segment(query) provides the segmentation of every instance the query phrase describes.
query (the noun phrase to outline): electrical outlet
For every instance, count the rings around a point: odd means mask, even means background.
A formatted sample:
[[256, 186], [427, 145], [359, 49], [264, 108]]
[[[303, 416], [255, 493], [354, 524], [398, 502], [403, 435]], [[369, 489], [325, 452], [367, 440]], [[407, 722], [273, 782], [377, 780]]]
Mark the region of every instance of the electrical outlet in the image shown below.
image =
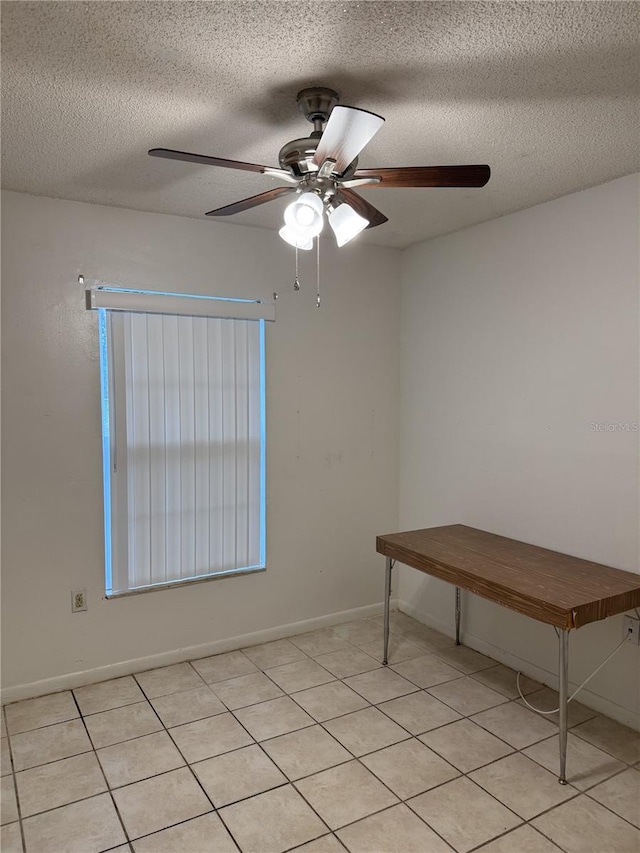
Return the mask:
[[71, 595], [72, 599], [72, 612], [78, 612], [87, 610], [87, 597], [86, 589], [72, 591]]
[[623, 634], [628, 641], [636, 645], [640, 646], [640, 619], [625, 615], [623, 625]]

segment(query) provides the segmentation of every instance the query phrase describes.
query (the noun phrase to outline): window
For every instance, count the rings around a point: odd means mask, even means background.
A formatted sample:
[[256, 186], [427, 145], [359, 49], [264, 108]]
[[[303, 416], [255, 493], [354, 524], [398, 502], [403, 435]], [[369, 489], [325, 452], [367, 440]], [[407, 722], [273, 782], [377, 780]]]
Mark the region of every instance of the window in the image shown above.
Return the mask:
[[254, 571], [265, 567], [265, 441], [264, 320], [272, 318], [273, 306], [242, 300], [224, 300], [118, 290], [104, 287], [89, 290], [91, 307], [98, 308], [101, 363], [103, 462], [105, 493], [106, 595], [111, 596], [240, 572]]

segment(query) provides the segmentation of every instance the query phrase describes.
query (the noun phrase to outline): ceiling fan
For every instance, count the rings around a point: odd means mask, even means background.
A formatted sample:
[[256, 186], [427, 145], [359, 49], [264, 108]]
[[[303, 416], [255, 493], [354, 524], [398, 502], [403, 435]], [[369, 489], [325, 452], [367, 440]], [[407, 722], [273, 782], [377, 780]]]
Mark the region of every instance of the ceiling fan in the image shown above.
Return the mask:
[[281, 197], [296, 194], [296, 199], [285, 209], [285, 223], [279, 233], [284, 240], [299, 249], [312, 249], [313, 240], [323, 228], [325, 213], [338, 245], [342, 246], [366, 228], [376, 227], [387, 221], [387, 217], [353, 189], [357, 187], [482, 187], [490, 178], [489, 165], [364, 168], [358, 168], [358, 156], [384, 123], [384, 118], [363, 109], [338, 105], [339, 96], [332, 89], [321, 87], [303, 89], [297, 96], [298, 107], [314, 128], [308, 137], [293, 140], [284, 145], [279, 153], [279, 168], [161, 148], [149, 149], [150, 156], [261, 173], [285, 181], [289, 186], [276, 187], [256, 195], [208, 212], [206, 216], [226, 216], [245, 211]]

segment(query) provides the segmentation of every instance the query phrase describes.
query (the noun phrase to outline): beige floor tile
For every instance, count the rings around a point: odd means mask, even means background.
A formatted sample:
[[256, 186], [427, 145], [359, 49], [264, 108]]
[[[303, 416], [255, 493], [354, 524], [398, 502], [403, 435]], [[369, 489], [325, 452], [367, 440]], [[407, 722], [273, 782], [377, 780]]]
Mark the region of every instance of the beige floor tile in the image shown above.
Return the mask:
[[296, 693], [294, 699], [301, 706], [317, 721], [322, 722], [367, 707], [368, 703], [359, 695], [339, 681], [335, 681], [318, 687]]
[[417, 691], [416, 686], [389, 668], [385, 667], [345, 679], [345, 684], [361, 695], [368, 701], [373, 704], [384, 702]]
[[238, 849], [219, 817], [215, 814], [209, 813], [137, 840], [132, 844], [134, 853], [238, 853]]
[[466, 674], [470, 674], [497, 665], [494, 660], [478, 652], [463, 645], [457, 646], [456, 645], [435, 652], [435, 655], [445, 662], [457, 669]]
[[125, 706], [85, 717], [85, 723], [96, 749], [135, 738], [161, 730], [162, 724], [147, 701]]
[[244, 853], [279, 853], [319, 837], [326, 833], [326, 827], [298, 793], [290, 786], [285, 786], [223, 808], [220, 813], [223, 820], [228, 827]]
[[498, 706], [474, 715], [472, 719], [475, 723], [481, 726], [517, 749], [521, 749], [553, 735], [557, 732], [557, 727], [541, 716], [514, 702], [509, 702], [506, 704]]
[[316, 657], [317, 662], [332, 673], [338, 678], [344, 678], [372, 670], [376, 669], [380, 667], [380, 663], [364, 652], [357, 648], [349, 648]]
[[12, 772], [12, 766], [8, 738], [4, 737], [0, 739], [0, 768], [1, 770], [0, 775], [4, 776]]
[[460, 853], [464, 853], [518, 825], [522, 821], [517, 816], [468, 779], [463, 777], [452, 781], [418, 796], [408, 802], [409, 806], [440, 835]]
[[0, 709], [0, 737], [5, 738], [7, 734], [5, 723], [4, 714], [4, 705]]
[[[559, 697], [557, 692], [547, 687], [534, 692], [526, 696], [527, 702], [535, 708], [545, 712], [559, 707]], [[574, 727], [585, 721], [597, 716], [597, 712], [574, 700], [568, 704], [568, 726]], [[545, 714], [544, 718], [558, 726], [559, 714]], [[519, 704], [524, 705], [523, 700], [519, 698], [515, 701]]]
[[351, 853], [418, 853], [450, 853], [451, 848], [404, 804], [400, 804], [370, 816], [338, 831], [337, 834]]
[[341, 624], [333, 628], [334, 632], [347, 641], [357, 646], [371, 643], [382, 642], [383, 636], [383, 627], [372, 621], [366, 619]]
[[188, 768], [182, 768], [115, 790], [113, 794], [118, 809], [130, 838], [135, 839], [213, 810], [210, 803]]
[[193, 688], [202, 686], [202, 679], [189, 663], [185, 662], [147, 671], [136, 675], [135, 677], [148, 699], [151, 699]]
[[10, 823], [17, 821], [19, 816], [18, 813], [15, 786], [13, 776], [6, 776], [1, 779], [0, 796], [0, 824], [4, 825]]
[[523, 825], [482, 847], [477, 853], [562, 853], [558, 847], [543, 836], [529, 825]]
[[632, 764], [640, 760], [640, 733], [604, 716], [599, 715], [575, 728], [573, 733], [628, 764]]
[[341, 763], [351, 760], [351, 754], [320, 726], [313, 726], [263, 742], [262, 747], [292, 781], [321, 771]]
[[207, 683], [213, 683], [256, 672], [258, 668], [240, 651], [233, 651], [193, 661], [192, 665]]
[[70, 691], [52, 694], [37, 698], [20, 701], [5, 706], [7, 731], [10, 736], [42, 727], [74, 719], [80, 716], [72, 695]]
[[332, 652], [350, 646], [346, 640], [331, 629], [327, 628], [292, 637], [289, 640], [306, 654], [312, 657]]
[[291, 693], [300, 691], [333, 681], [335, 677], [315, 661], [307, 659], [268, 669], [266, 674], [287, 693]]
[[133, 842], [134, 853], [238, 853], [238, 849], [234, 843], [225, 826], [216, 814], [204, 814], [199, 817], [195, 817], [168, 829], [164, 829]]
[[211, 687], [215, 693], [230, 710], [234, 710], [282, 696], [283, 692], [276, 684], [261, 672], [257, 672], [217, 683]]
[[[417, 620], [398, 610], [392, 610], [389, 615], [390, 631], [399, 635], [403, 635], [404, 633], [428, 627]], [[384, 625], [384, 615], [380, 615], [369, 620], [381, 630]]]
[[71, 720], [20, 734], [11, 737], [11, 743], [14, 765], [16, 771], [30, 768], [42, 764], [55, 761], [91, 750], [91, 744], [85, 730], [84, 726], [80, 720]]
[[430, 654], [391, 666], [393, 670], [423, 689], [442, 683], [462, 678], [462, 672], [446, 664], [433, 655]]
[[399, 797], [404, 800], [457, 777], [460, 772], [414, 738], [376, 752], [361, 759], [362, 763], [370, 770]]
[[332, 830], [341, 827], [381, 810], [398, 802], [397, 798], [372, 774], [359, 762], [353, 761], [317, 774], [297, 782], [296, 786], [305, 798]]
[[[515, 699], [519, 697], [517, 686], [517, 672], [510, 668], [501, 664], [474, 673], [472, 676], [482, 683], [501, 693], [510, 699]], [[544, 685], [522, 674], [520, 676], [520, 688], [525, 696], [538, 690], [543, 689]]]
[[120, 678], [76, 688], [73, 692], [83, 715], [88, 715], [143, 701], [145, 697], [137, 683], [131, 675]]
[[121, 844], [126, 841], [122, 827], [110, 796], [106, 793], [98, 796], [58, 808], [24, 820], [23, 825], [27, 853], [98, 853]]
[[117, 788], [183, 766], [185, 762], [167, 733], [163, 731], [114, 745], [98, 750], [97, 754], [110, 787]]
[[[388, 654], [388, 663], [391, 665], [419, 657], [424, 656], [424, 650], [405, 638], [395, 635], [390, 635]], [[382, 638], [374, 643], [368, 643], [361, 646], [362, 650], [381, 663], [384, 658], [384, 651]]]
[[281, 665], [292, 662], [297, 660], [306, 659], [306, 655], [296, 646], [288, 640], [284, 639], [246, 648], [242, 650], [249, 659], [261, 669], [264, 669]]
[[469, 777], [517, 814], [527, 820], [576, 795], [576, 789], [569, 785], [559, 785], [557, 776], [522, 754], [516, 753], [471, 773]]
[[550, 811], [533, 821], [533, 825], [568, 853], [637, 853], [640, 848], [640, 831], [585, 795], [582, 795]]
[[294, 702], [287, 696], [242, 709], [236, 712], [237, 717], [255, 739], [260, 741], [293, 731], [313, 724], [314, 720]]
[[454, 640], [450, 637], [430, 627], [416, 623], [416, 626], [407, 630], [403, 633], [403, 637], [427, 653], [434, 653], [443, 649], [449, 648], [454, 645]]
[[428, 692], [463, 715], [467, 716], [510, 701], [505, 697], [468, 676], [459, 679], [434, 686], [428, 689]]
[[171, 729], [170, 734], [181, 752], [189, 763], [203, 760], [251, 744], [252, 739], [237, 721], [230, 712], [179, 726]]
[[324, 725], [327, 730], [354, 755], [358, 757], [409, 738], [409, 734], [389, 718], [377, 709], [372, 707], [328, 721]]
[[287, 779], [258, 745], [252, 745], [194, 764], [193, 769], [210, 799], [217, 809], [235, 802], [258, 794], [286, 783]]
[[633, 768], [629, 768], [625, 771], [596, 786], [589, 791], [589, 796], [593, 798], [631, 823], [640, 828], [640, 772]]
[[460, 714], [422, 690], [378, 705], [378, 708], [400, 725], [414, 735], [439, 727], [456, 720], [460, 719]]
[[295, 848], [295, 853], [344, 853], [345, 849], [333, 834], [328, 834], [316, 840]]
[[[571, 785], [582, 791], [592, 787], [624, 769], [626, 765], [594, 746], [569, 732], [567, 744], [567, 764], [566, 771], [567, 779]], [[557, 773], [559, 766], [559, 734], [523, 750], [525, 754], [546, 768], [553, 773]], [[640, 799], [638, 805], [640, 811]]]
[[406, 617], [408, 620], [403, 628], [393, 628], [396, 632], [401, 634], [412, 642], [422, 645], [430, 651], [434, 651], [450, 647], [454, 645], [454, 639], [441, 631], [410, 617]]
[[[0, 831], [0, 850], [4, 853], [23, 853], [23, 849], [22, 840], [19, 823], [16, 822], [11, 824], [3, 825]], [[343, 853], [343, 849], [338, 852]]]
[[168, 728], [223, 713], [228, 710], [208, 686], [204, 686], [157, 698], [150, 702], [163, 723]]
[[16, 780], [22, 816], [29, 816], [99, 794], [108, 789], [95, 754], [91, 752], [61, 760], [17, 773]]
[[470, 772], [507, 755], [513, 752], [512, 748], [485, 730], [469, 720], [463, 719], [448, 725], [434, 730], [420, 736], [420, 740], [464, 773]]

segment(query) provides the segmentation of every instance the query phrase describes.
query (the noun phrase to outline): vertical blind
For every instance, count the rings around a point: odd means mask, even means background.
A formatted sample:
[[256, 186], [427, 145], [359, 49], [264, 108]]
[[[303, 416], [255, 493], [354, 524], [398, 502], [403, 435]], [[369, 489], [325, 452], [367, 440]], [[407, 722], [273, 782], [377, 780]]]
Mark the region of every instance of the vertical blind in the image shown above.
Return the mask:
[[107, 351], [108, 379], [105, 384], [108, 437], [110, 526], [111, 532], [107, 595], [264, 566], [264, 321], [100, 310], [102, 330]]

